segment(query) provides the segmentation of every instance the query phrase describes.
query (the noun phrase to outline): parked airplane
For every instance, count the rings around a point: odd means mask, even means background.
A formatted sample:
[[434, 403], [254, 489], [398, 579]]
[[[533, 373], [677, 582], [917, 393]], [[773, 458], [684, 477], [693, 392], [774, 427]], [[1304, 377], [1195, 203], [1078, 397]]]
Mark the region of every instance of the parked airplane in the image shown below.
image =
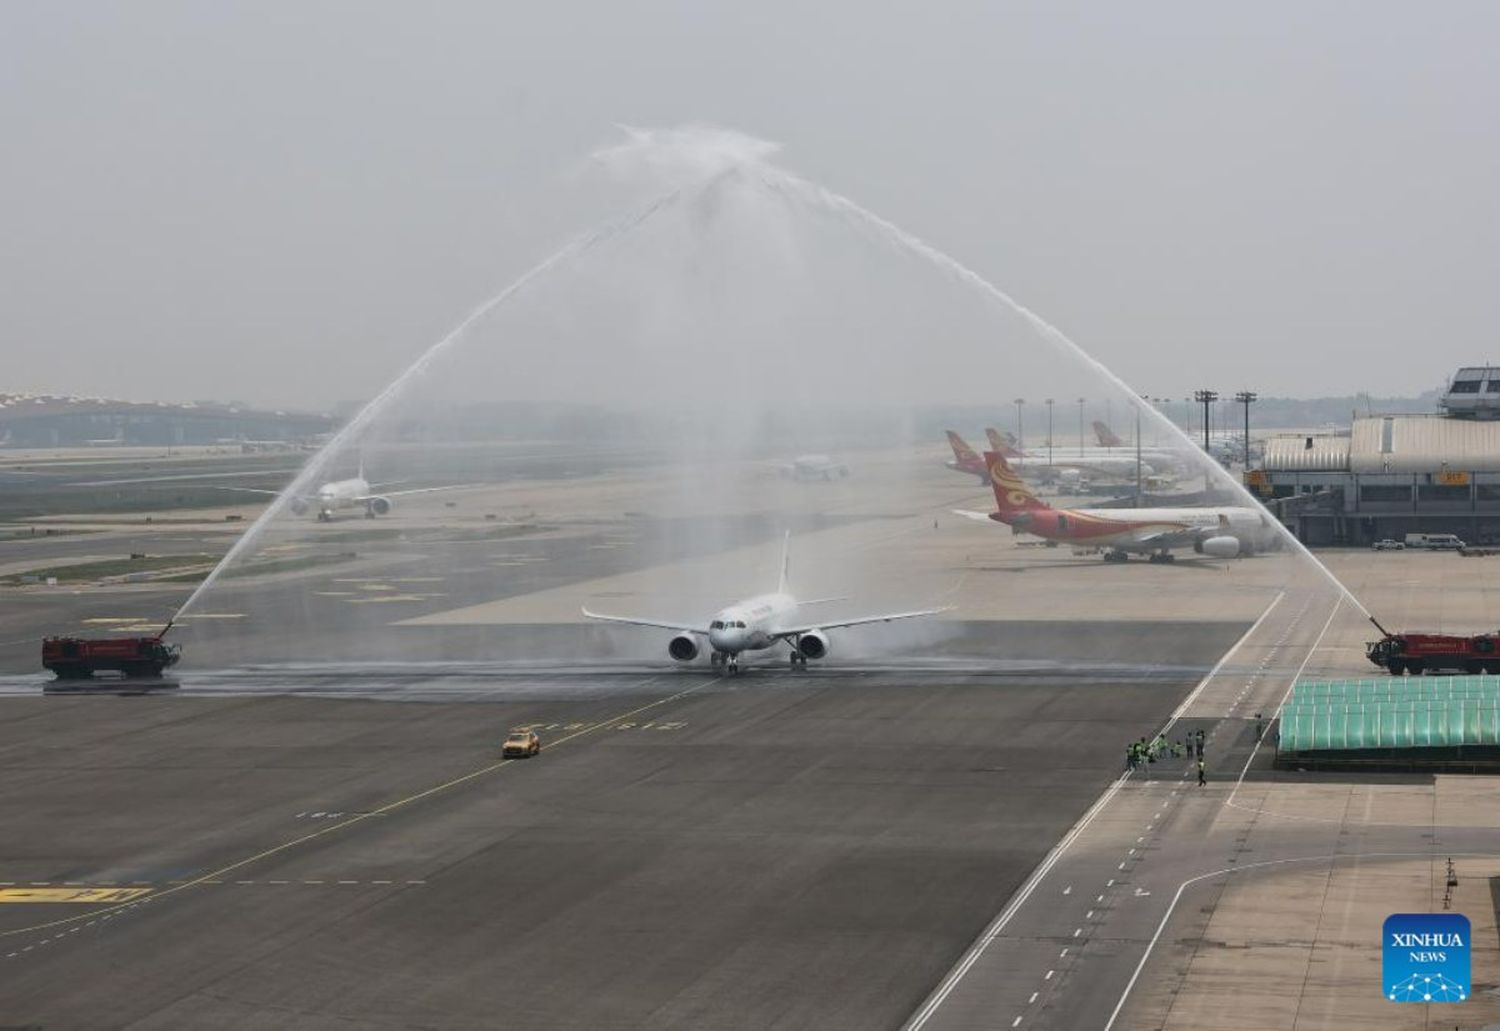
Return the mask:
[[[1245, 438], [1243, 434], [1232, 433], [1228, 434], [1210, 434], [1208, 452], [1215, 460], [1223, 463], [1239, 460], [1243, 454]], [[1131, 447], [1121, 440], [1105, 422], [1095, 420], [1092, 425], [1101, 448], [1127, 448]], [[1263, 450], [1252, 440], [1251, 451], [1252, 457]], [[1200, 438], [1192, 437], [1193, 441], [1201, 447]]]
[[[1002, 440], [994, 429], [986, 428], [992, 446], [1002, 449], [1018, 469], [1036, 479], [1078, 484], [1091, 475], [1127, 479], [1136, 476], [1137, 465], [1134, 457], [1105, 456], [1082, 459], [1060, 455], [1051, 463], [1042, 457], [1021, 454]], [[946, 434], [955, 457], [946, 463], [948, 468], [976, 476], [985, 486], [991, 483], [989, 470], [980, 456], [954, 431], [948, 430]], [[1141, 474], [1151, 477], [1153, 470], [1149, 464], [1142, 463]]]
[[1148, 555], [1151, 562], [1173, 561], [1173, 551], [1186, 548], [1215, 558], [1231, 558], [1269, 549], [1279, 541], [1275, 521], [1263, 510], [1248, 507], [1170, 508], [1053, 509], [1035, 495], [1001, 454], [987, 451], [986, 457], [998, 510], [991, 514], [954, 510], [968, 519], [1002, 521], [1018, 533], [1028, 533], [1053, 541], [1103, 549], [1106, 561], [1125, 561], [1132, 552]]
[[1094, 420], [1092, 423], [1099, 445], [1106, 448], [1121, 448], [1127, 446], [1125, 441], [1120, 438], [1107, 424], [1099, 420]]
[[[1045, 479], [1059, 477], [1071, 470], [1076, 476], [1101, 476], [1132, 480], [1138, 473], [1138, 461], [1134, 452], [1112, 452], [1096, 449], [1057, 448], [1049, 460], [1048, 456], [1035, 453], [1025, 453], [1006, 440], [994, 428], [986, 428], [985, 432], [990, 442], [992, 450], [1005, 455], [1016, 469], [1023, 473], [1034, 473]], [[1144, 454], [1140, 459], [1139, 473], [1150, 477], [1156, 471]]]
[[[361, 460], [357, 475], [353, 478], [323, 483], [313, 494], [294, 496], [290, 503], [291, 512], [300, 516], [315, 508], [318, 521], [331, 521], [338, 510], [363, 507], [366, 519], [388, 514], [394, 507], [393, 498], [456, 489], [473, 485], [467, 484], [439, 486], [395, 491], [379, 490], [367, 481]], [[281, 491], [241, 487], [225, 487], [226, 490], [277, 496]]]
[[[739, 601], [717, 612], [705, 625], [666, 620], [601, 614], [582, 608], [583, 615], [595, 620], [676, 631], [668, 643], [668, 654], [680, 663], [695, 661], [700, 651], [700, 639], [705, 639], [710, 647], [711, 666], [723, 666], [730, 675], [738, 672], [740, 653], [771, 648], [783, 641], [790, 646], [790, 662], [793, 667], [824, 658], [829, 652], [828, 630], [935, 615], [948, 609], [926, 609], [824, 621], [808, 621], [799, 610], [799, 602], [788, 591], [790, 533], [784, 540], [780, 578], [775, 592]], [[800, 604], [813, 605], [835, 599], [821, 599]]]
[[779, 471], [782, 476], [801, 482], [812, 481], [828, 481], [845, 478], [850, 474], [846, 465], [825, 454], [807, 454], [795, 458], [791, 463], [780, 466]]
[[990, 483], [989, 471], [980, 455], [976, 452], [954, 431], [948, 430], [946, 434], [955, 458], [946, 463], [948, 468], [974, 475], [986, 486]]
[[[1159, 447], [1142, 447], [1138, 453], [1135, 447], [1128, 445], [1118, 447], [1089, 445], [1082, 447], [1067, 445], [1055, 448], [1054, 464], [1063, 463], [1095, 462], [1103, 459], [1128, 461], [1131, 465], [1130, 476], [1134, 476], [1134, 462], [1138, 456], [1146, 466], [1143, 472], [1180, 469], [1184, 464], [1182, 454]], [[1017, 449], [1013, 435], [1006, 433], [1003, 440], [996, 431], [987, 430], [992, 449], [1004, 455], [1009, 459], [1021, 458], [1040, 459], [1040, 455], [1035, 452], [1028, 454]], [[1096, 432], [1103, 424], [1095, 422]]]

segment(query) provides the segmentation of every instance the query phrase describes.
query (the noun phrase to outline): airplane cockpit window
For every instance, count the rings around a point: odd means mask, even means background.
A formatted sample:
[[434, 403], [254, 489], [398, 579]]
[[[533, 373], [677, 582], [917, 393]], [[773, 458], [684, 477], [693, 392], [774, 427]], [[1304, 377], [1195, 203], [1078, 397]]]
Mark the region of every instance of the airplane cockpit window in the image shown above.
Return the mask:
[[725, 626], [725, 622], [718, 620], [712, 621], [710, 629], [723, 629]]

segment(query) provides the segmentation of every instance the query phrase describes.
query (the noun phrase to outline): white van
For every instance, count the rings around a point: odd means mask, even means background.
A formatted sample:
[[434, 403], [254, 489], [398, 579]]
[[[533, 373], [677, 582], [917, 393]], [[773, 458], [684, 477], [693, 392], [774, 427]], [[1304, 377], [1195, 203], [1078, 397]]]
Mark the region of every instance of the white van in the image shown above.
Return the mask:
[[1465, 547], [1465, 543], [1455, 535], [1449, 534], [1408, 533], [1405, 537], [1405, 546], [1409, 549], [1450, 550], [1460, 550]]

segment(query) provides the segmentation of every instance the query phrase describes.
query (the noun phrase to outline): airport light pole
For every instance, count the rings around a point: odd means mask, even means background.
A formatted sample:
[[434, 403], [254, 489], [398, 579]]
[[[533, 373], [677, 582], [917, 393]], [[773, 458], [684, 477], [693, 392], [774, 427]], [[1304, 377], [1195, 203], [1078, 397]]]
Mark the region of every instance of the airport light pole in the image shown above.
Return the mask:
[[1018, 450], [1024, 454], [1025, 446], [1023, 415], [1024, 398], [1017, 397], [1013, 400], [1016, 407], [1017, 445]]
[[1234, 400], [1243, 405], [1244, 415], [1244, 446], [1243, 450], [1245, 471], [1249, 471], [1250, 459], [1250, 405], [1258, 399], [1256, 392], [1243, 390], [1235, 394]]
[[1210, 453], [1211, 422], [1210, 407], [1220, 397], [1215, 391], [1207, 389], [1199, 389], [1194, 392], [1194, 400], [1203, 405], [1203, 445], [1205, 453]]
[[1078, 449], [1079, 457], [1082, 458], [1084, 453], [1084, 407], [1087, 400], [1080, 396], [1077, 400], [1078, 407], [1079, 429], [1079, 438]]
[[1045, 399], [1045, 403], [1047, 407], [1048, 418], [1047, 427], [1047, 441], [1049, 476], [1050, 474], [1050, 468], [1053, 463], [1053, 416], [1055, 399], [1050, 397]]

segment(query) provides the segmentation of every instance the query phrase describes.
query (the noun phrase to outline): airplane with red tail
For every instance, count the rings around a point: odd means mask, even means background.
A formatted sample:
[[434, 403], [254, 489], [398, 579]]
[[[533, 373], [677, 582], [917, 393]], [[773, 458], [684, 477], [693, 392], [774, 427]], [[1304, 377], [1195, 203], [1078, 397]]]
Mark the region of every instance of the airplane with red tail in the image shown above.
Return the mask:
[[1091, 423], [1100, 447], [1109, 448], [1122, 448], [1127, 446], [1126, 442], [1119, 437], [1107, 424], [1099, 420], [1095, 420]]
[[996, 512], [984, 513], [955, 510], [957, 514], [976, 520], [990, 520], [1010, 525], [1015, 533], [1027, 533], [1055, 542], [1102, 550], [1107, 561], [1126, 561], [1131, 553], [1146, 554], [1153, 563], [1173, 561], [1173, 551], [1186, 549], [1215, 558], [1246, 556], [1275, 547], [1280, 542], [1276, 522], [1266, 511], [1241, 506], [1162, 508], [1054, 509], [1036, 496], [1001, 453], [990, 451], [984, 455], [997, 506]]
[[945, 431], [955, 458], [946, 463], [948, 468], [976, 476], [987, 486], [990, 482], [989, 471], [983, 459], [955, 431]]

